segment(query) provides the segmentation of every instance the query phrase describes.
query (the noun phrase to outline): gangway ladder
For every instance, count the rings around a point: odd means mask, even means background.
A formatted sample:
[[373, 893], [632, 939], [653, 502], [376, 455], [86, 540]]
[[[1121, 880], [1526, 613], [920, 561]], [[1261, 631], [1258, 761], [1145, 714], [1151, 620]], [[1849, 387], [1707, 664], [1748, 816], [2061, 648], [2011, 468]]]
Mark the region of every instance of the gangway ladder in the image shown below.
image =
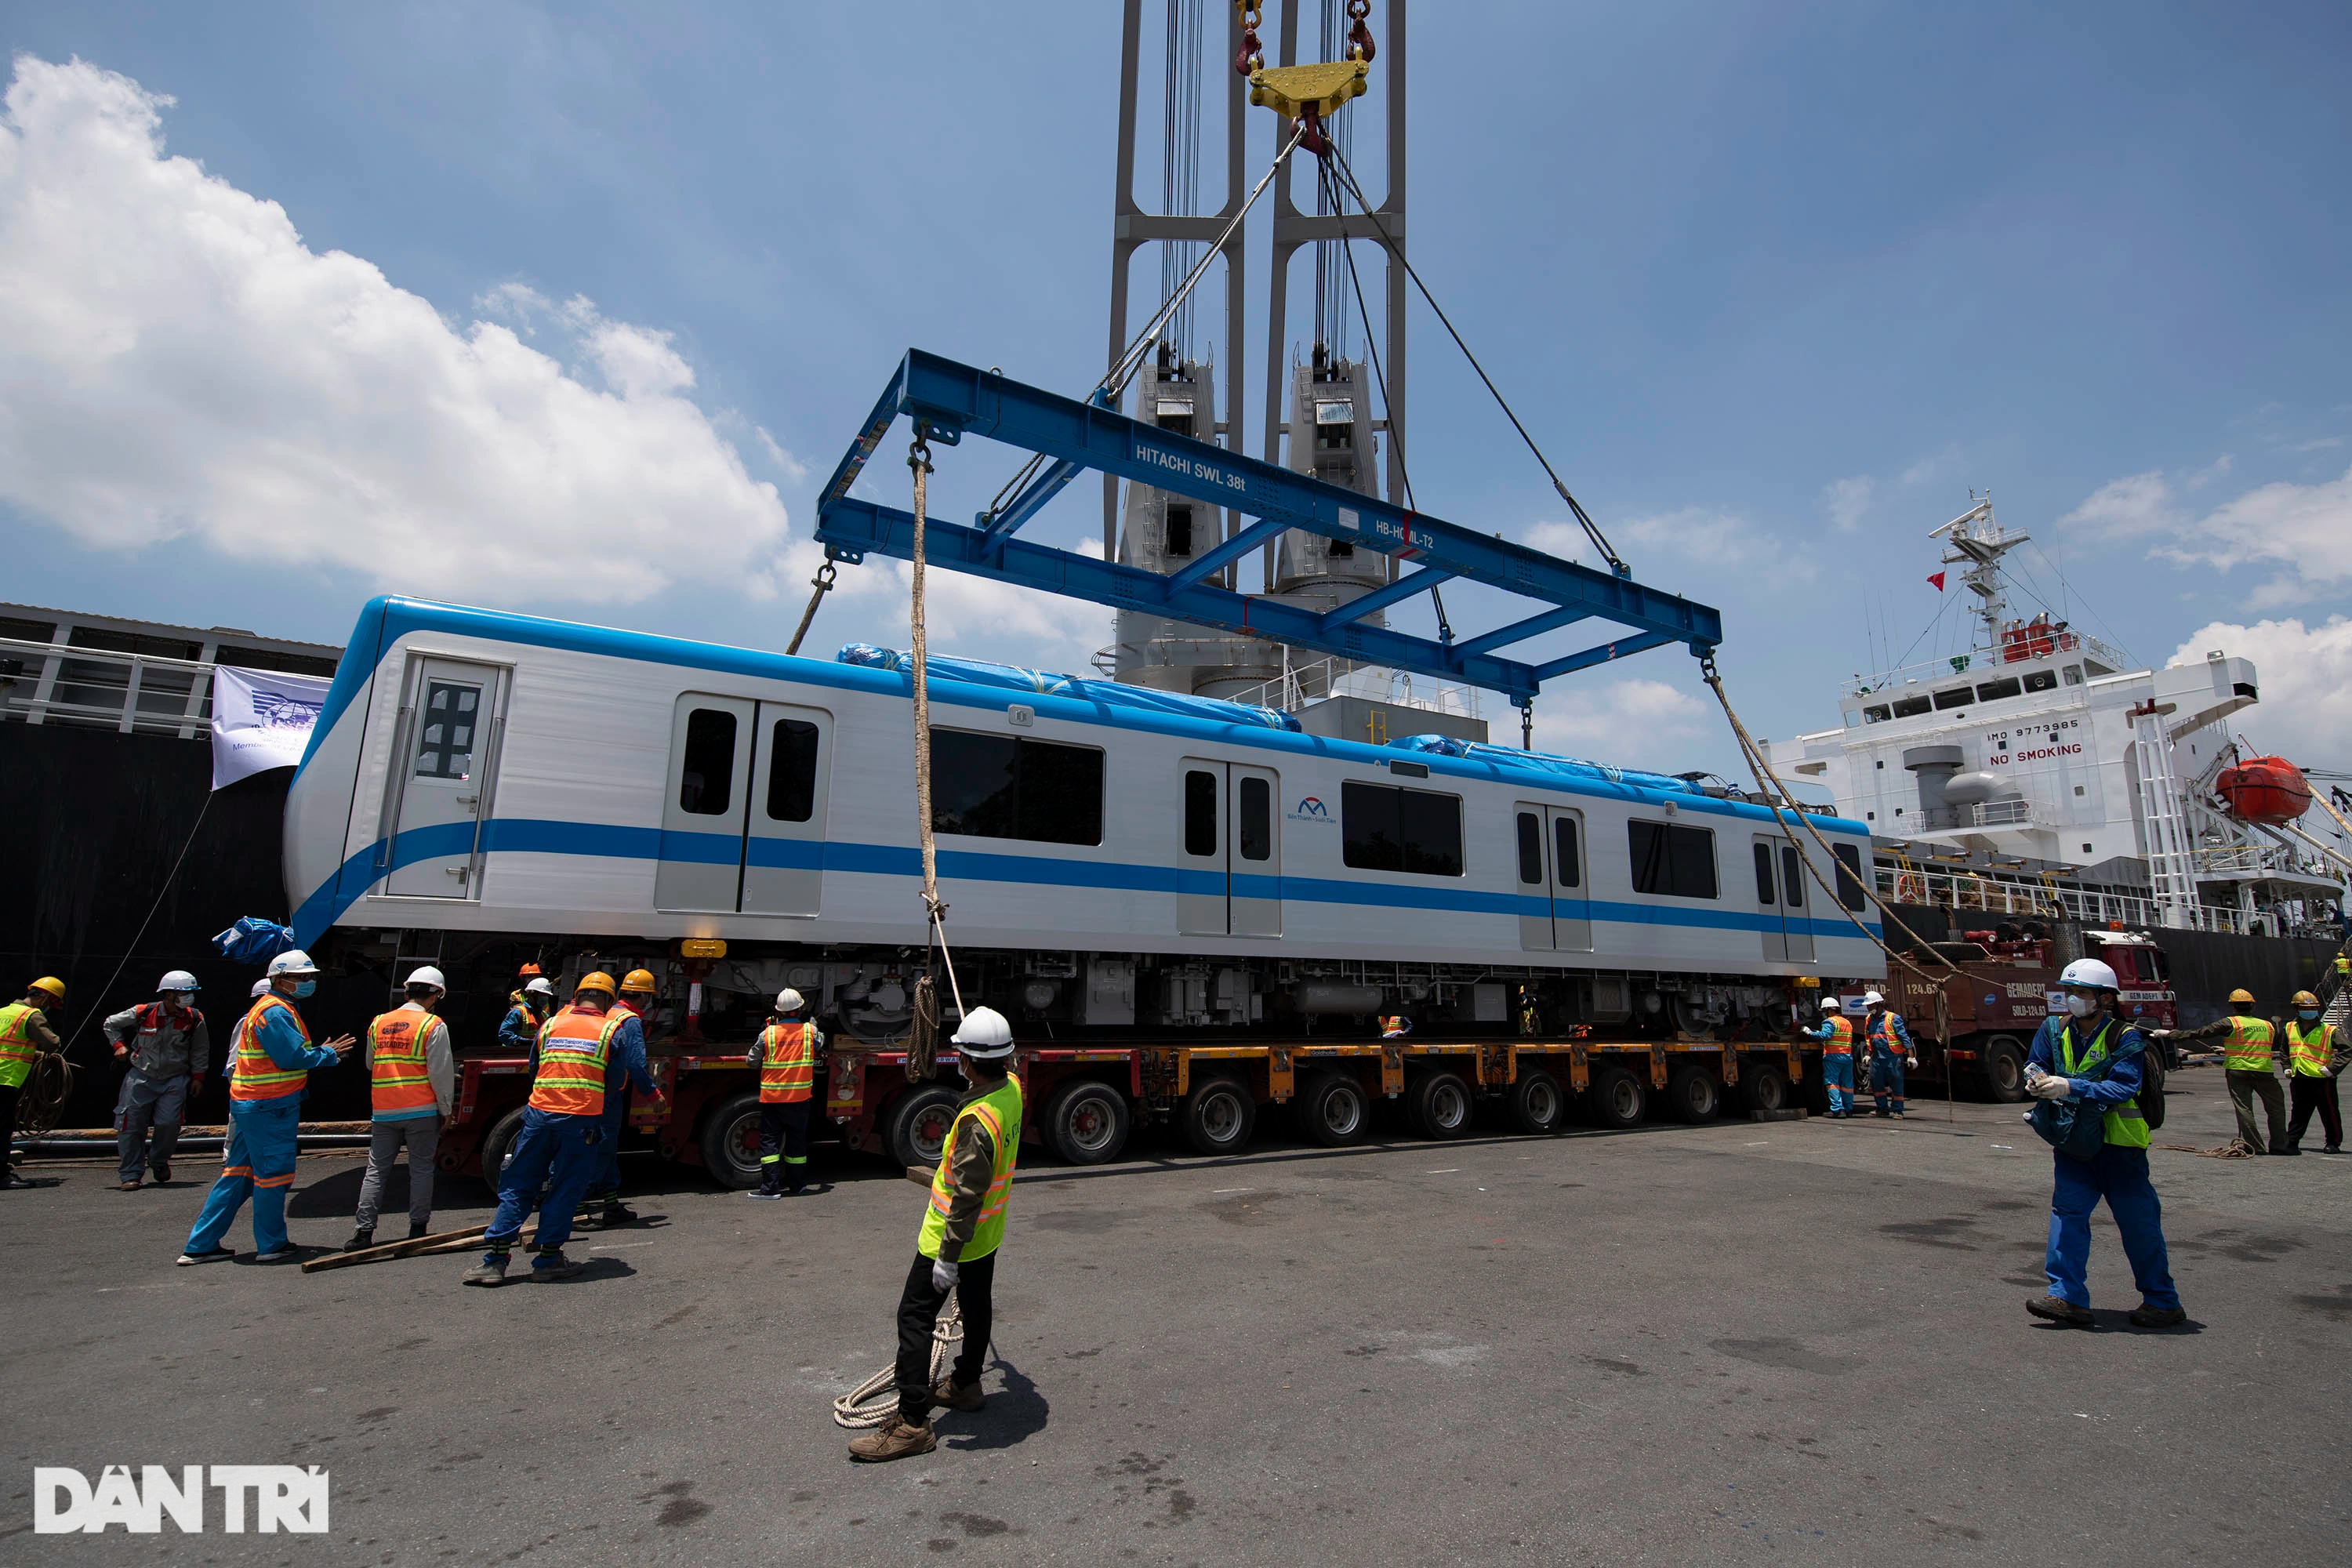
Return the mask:
[[2134, 752], [2153, 896], [2162, 925], [2174, 929], [2194, 928], [2200, 905], [2185, 805], [2172, 759], [2171, 741], [2162, 713], [2153, 699], [2129, 710], [2128, 717], [2135, 729]]
[[[446, 943], [446, 932], [403, 930], [396, 933], [395, 951], [390, 979], [387, 1011], [395, 1010], [405, 1002], [405, 977], [415, 968], [428, 964], [442, 970], [446, 977], [446, 968], [443, 961]], [[423, 946], [420, 939], [430, 936], [433, 952], [411, 953], [404, 951], [413, 945]]]

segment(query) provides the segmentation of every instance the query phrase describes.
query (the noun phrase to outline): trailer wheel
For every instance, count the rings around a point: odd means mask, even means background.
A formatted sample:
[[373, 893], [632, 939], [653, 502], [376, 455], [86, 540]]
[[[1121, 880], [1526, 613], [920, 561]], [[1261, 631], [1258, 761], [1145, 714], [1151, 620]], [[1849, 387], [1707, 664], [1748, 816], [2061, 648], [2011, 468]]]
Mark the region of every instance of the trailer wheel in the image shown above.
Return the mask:
[[891, 1108], [888, 1130], [884, 1140], [895, 1161], [903, 1167], [936, 1167], [941, 1157], [961, 1097], [944, 1086], [933, 1083], [913, 1089], [900, 1096]]
[[761, 1179], [760, 1151], [760, 1102], [757, 1090], [747, 1089], [725, 1099], [710, 1110], [704, 1118], [698, 1146], [706, 1171], [721, 1187], [741, 1191], [758, 1185]]
[[480, 1168], [482, 1178], [495, 1194], [500, 1190], [503, 1168], [522, 1124], [526, 1107], [517, 1106], [499, 1118], [483, 1139], [480, 1151]]
[[1301, 1132], [1311, 1141], [1331, 1148], [1361, 1142], [1368, 1131], [1370, 1107], [1359, 1082], [1350, 1078], [1327, 1071], [1315, 1074], [1302, 1088], [1295, 1102]]
[[1045, 1109], [1043, 1130], [1049, 1143], [1065, 1162], [1081, 1165], [1101, 1163], [1116, 1158], [1122, 1150], [1129, 1131], [1130, 1114], [1125, 1100], [1115, 1089], [1097, 1081], [1079, 1080], [1066, 1085], [1054, 1095]]
[[1180, 1109], [1179, 1119], [1183, 1136], [1195, 1152], [1211, 1157], [1236, 1154], [1246, 1149], [1254, 1133], [1257, 1105], [1246, 1086], [1233, 1078], [1217, 1077], [1195, 1084]]
[[2024, 1081], [2025, 1049], [2018, 1040], [2009, 1036], [1993, 1036], [1984, 1042], [1980, 1058], [1984, 1086], [1990, 1099], [1996, 1102], [2015, 1103], [2026, 1098]]
[[1566, 1122], [1568, 1098], [1556, 1078], [1546, 1070], [1526, 1068], [1506, 1094], [1506, 1109], [1509, 1122], [1516, 1131], [1528, 1134], [1549, 1134], [1558, 1132]]
[[1693, 1123], [1702, 1123], [1714, 1120], [1720, 1111], [1723, 1094], [1722, 1087], [1714, 1074], [1701, 1068], [1685, 1067], [1671, 1079], [1666, 1090], [1668, 1107], [1678, 1120]]
[[1753, 1111], [1776, 1112], [1792, 1108], [1795, 1100], [1794, 1088], [1783, 1068], [1776, 1065], [1751, 1060], [1741, 1067], [1741, 1087], [1747, 1106]]
[[1471, 1093], [1462, 1078], [1450, 1071], [1440, 1070], [1418, 1074], [1409, 1085], [1404, 1098], [1412, 1125], [1423, 1136], [1437, 1142], [1464, 1136], [1471, 1130], [1474, 1106]]
[[1600, 1068], [1592, 1074], [1590, 1102], [1595, 1125], [1605, 1129], [1624, 1130], [1639, 1126], [1646, 1116], [1648, 1096], [1647, 1084], [1622, 1067], [1612, 1066]]

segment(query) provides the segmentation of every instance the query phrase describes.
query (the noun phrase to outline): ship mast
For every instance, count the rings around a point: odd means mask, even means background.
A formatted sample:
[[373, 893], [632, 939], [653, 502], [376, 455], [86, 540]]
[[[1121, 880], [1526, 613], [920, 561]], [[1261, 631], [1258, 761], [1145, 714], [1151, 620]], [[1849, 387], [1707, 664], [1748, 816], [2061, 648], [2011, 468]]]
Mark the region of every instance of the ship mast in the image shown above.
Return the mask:
[[1997, 653], [2009, 608], [1999, 564], [2005, 552], [2030, 539], [2027, 533], [2008, 533], [1996, 521], [1989, 489], [1980, 500], [1971, 489], [1972, 509], [1931, 532], [1929, 538], [1944, 537], [1947, 548], [1941, 561], [1947, 565], [1966, 564], [1961, 582], [1979, 597], [1975, 613], [1984, 628], [1978, 648]]

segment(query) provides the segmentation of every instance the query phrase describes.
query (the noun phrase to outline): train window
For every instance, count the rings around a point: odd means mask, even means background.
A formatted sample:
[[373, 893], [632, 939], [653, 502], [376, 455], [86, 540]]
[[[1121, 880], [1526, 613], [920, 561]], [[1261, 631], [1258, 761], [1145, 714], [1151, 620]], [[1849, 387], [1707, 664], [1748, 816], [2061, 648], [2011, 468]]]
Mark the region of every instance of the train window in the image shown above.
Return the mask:
[[1206, 858], [1219, 854], [1220, 841], [1217, 822], [1217, 782], [1215, 774], [1206, 770], [1191, 770], [1185, 773], [1183, 798], [1184, 848], [1187, 855]]
[[1448, 794], [1349, 782], [1342, 785], [1343, 860], [1349, 867], [1436, 876], [1463, 875], [1461, 797]]
[[1769, 846], [1759, 843], [1753, 846], [1753, 862], [1759, 904], [1769, 906], [1776, 904], [1774, 876], [1771, 852]]
[[1543, 885], [1545, 879], [1541, 826], [1536, 813], [1521, 812], [1517, 818], [1518, 879], [1524, 885]]
[[813, 816], [819, 744], [818, 726], [803, 721], [782, 719], [773, 725], [766, 813], [771, 821], [806, 822]]
[[415, 776], [457, 780], [469, 777], [482, 687], [474, 684], [428, 680], [425, 708], [420, 722]]
[[1652, 895], [1712, 900], [1718, 897], [1713, 832], [1706, 829], [1634, 819], [1628, 823], [1629, 847], [1634, 892]]
[[737, 716], [730, 710], [697, 708], [690, 711], [687, 727], [680, 781], [679, 809], [693, 815], [721, 816], [728, 812], [730, 803], [737, 728]]
[[1782, 868], [1786, 903], [1790, 910], [1801, 910], [1805, 905], [1805, 871], [1803, 860], [1799, 851], [1791, 846], [1783, 846], [1781, 849]]
[[1263, 862], [1271, 858], [1272, 840], [1270, 785], [1265, 778], [1243, 777], [1237, 786], [1237, 809], [1241, 856], [1244, 860]]
[[1833, 853], [1839, 868], [1836, 880], [1840, 903], [1848, 910], [1862, 911], [1866, 906], [1865, 891], [1861, 878], [1859, 853], [1855, 846], [1846, 844], [1833, 846]]
[[1165, 514], [1163, 552], [1167, 556], [1190, 556], [1194, 552], [1192, 544], [1193, 515], [1192, 506], [1169, 504]]
[[1892, 704], [1893, 718], [1900, 719], [1927, 714], [1930, 710], [1930, 700], [1924, 696], [1898, 700]]
[[933, 831], [944, 834], [1079, 845], [1098, 845], [1102, 835], [1103, 752], [1098, 748], [933, 728], [931, 734]]
[[1581, 884], [1578, 819], [1570, 816], [1559, 816], [1555, 819], [1555, 856], [1559, 886], [1574, 889]]

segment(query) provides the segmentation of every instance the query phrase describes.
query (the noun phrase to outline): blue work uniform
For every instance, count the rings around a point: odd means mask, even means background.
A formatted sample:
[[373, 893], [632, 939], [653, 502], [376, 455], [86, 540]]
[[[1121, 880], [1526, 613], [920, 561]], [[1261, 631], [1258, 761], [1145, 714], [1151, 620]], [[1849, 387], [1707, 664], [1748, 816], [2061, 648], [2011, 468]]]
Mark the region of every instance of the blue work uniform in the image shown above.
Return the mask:
[[[230, 1134], [222, 1174], [217, 1178], [190, 1233], [184, 1252], [199, 1257], [218, 1247], [240, 1207], [250, 1198], [256, 1248], [261, 1255], [280, 1251], [289, 1246], [284, 1213], [286, 1196], [295, 1173], [301, 1091], [266, 1100], [230, 1100]], [[281, 1072], [334, 1067], [340, 1059], [332, 1049], [306, 1044], [295, 1021], [290, 999], [280, 996], [289, 1005], [265, 1009], [251, 1037]]]
[[[1854, 1089], [1853, 1061], [1850, 1052], [1824, 1050], [1822, 1066], [1831, 1116], [1846, 1116]], [[1797, 1030], [1801, 1037], [1828, 1045], [1843, 1041], [1850, 1046], [1853, 1033], [1852, 1021], [1842, 1016], [1834, 1020], [1825, 1017], [1812, 1028]]]
[[[2086, 1279], [2091, 1215], [2103, 1196], [2107, 1202], [2137, 1286], [2147, 1306], [2176, 1310], [2181, 1303], [2169, 1272], [2159, 1201], [2149, 1178], [2145, 1130], [2137, 1132], [2137, 1144], [2117, 1142], [2119, 1122], [2110, 1116], [2108, 1139], [2089, 1162], [2053, 1149], [2054, 1184], [2045, 1267], [2052, 1294], [2077, 1307], [2090, 1306]], [[2130, 1053], [2115, 1061], [2105, 1079], [2069, 1078], [2071, 1097], [2107, 1114], [2134, 1102], [2144, 1083], [2138, 1032], [2108, 1016], [2101, 1025], [2118, 1033], [2110, 1054]], [[2053, 1016], [2043, 1022], [2029, 1052], [2029, 1064], [2063, 1077], [2056, 1038], [2067, 1018]], [[2074, 1026], [2078, 1053], [2088, 1048], [2090, 1036], [2077, 1020]], [[2145, 1129], [2135, 1114], [2128, 1125]]]
[[525, 1004], [519, 1003], [509, 1009], [498, 1029], [497, 1041], [501, 1049], [527, 1055], [535, 1048], [541, 1020]]
[[1904, 1074], [1906, 1059], [1916, 1053], [1904, 1019], [1890, 1008], [1864, 1023], [1869, 1047], [1870, 1083], [1877, 1111], [1883, 1114], [1892, 1110], [1895, 1113], [1905, 1111]]
[[[617, 1051], [607, 1068], [604, 1118], [604, 1137], [595, 1149], [594, 1165], [581, 1206], [614, 1207], [621, 1203], [621, 1183], [618, 1156], [627, 1108], [627, 1076]], [[641, 1041], [646, 1014], [629, 1003], [622, 1000], [615, 1004], [617, 1010], [636, 1016]]]
[[[529, 1106], [501, 1172], [494, 1175], [500, 1201], [483, 1239], [490, 1256], [504, 1257], [535, 1205], [541, 1215], [535, 1244], [543, 1258], [555, 1253], [570, 1237], [574, 1212], [596, 1171], [597, 1145], [604, 1141], [603, 1115], [564, 1113]], [[619, 1063], [625, 1080], [650, 1096], [656, 1091], [646, 1060], [643, 1028], [638, 1019], [623, 1009], [624, 1018], [610, 1041], [610, 1061]]]

